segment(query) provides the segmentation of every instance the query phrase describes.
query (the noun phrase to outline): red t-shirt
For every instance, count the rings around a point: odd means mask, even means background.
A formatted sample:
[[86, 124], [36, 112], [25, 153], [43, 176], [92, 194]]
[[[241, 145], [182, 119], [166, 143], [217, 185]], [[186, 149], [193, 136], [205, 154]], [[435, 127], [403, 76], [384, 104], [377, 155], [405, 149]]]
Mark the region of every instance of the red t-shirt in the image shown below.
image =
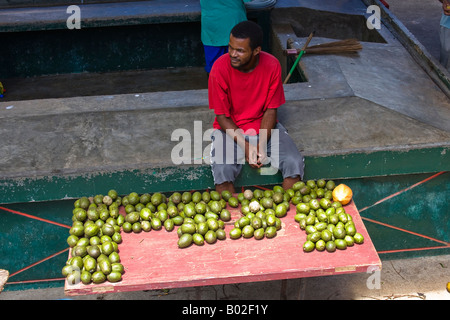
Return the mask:
[[[281, 80], [281, 67], [279, 62], [275, 57], [268, 53], [261, 51], [259, 55], [259, 63], [255, 69], [248, 73], [241, 72], [231, 66], [229, 54], [222, 55], [214, 64], [209, 77], [208, 92], [209, 108], [214, 110], [216, 115], [224, 114], [226, 116], [231, 118], [235, 124], [247, 134], [252, 134], [252, 130], [245, 132], [250, 129], [254, 129], [254, 133], [258, 134], [264, 112], [268, 108], [277, 108], [285, 103], [285, 99], [282, 81]], [[221, 128], [216, 118], [213, 124], [213, 128], [217, 129]]]

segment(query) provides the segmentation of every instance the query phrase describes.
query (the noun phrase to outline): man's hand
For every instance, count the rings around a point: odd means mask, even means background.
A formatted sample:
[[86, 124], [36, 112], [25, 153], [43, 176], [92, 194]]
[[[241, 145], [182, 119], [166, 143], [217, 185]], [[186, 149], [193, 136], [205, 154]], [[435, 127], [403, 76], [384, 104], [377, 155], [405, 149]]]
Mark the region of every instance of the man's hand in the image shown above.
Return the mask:
[[258, 152], [258, 148], [252, 144], [248, 142], [246, 142], [246, 146], [245, 155], [246, 160], [252, 168], [259, 168], [260, 166], [260, 164], [258, 162], [258, 157], [259, 159]]
[[258, 168], [262, 167], [265, 163], [267, 159], [267, 156], [264, 150], [259, 149], [259, 146], [254, 146], [253, 144], [246, 142], [246, 152], [245, 150], [246, 160], [252, 168]]
[[246, 141], [239, 128], [237, 126], [230, 118], [223, 115], [216, 115], [219, 124], [224, 131], [232, 137], [235, 142], [241, 147], [245, 154], [245, 160], [249, 163], [252, 168], [258, 168], [262, 166], [261, 160], [261, 156], [265, 157], [265, 153], [260, 153], [258, 150], [258, 146], [255, 146]]
[[258, 149], [258, 162], [259, 164], [258, 169], [268, 161], [266, 150], [267, 152], [268, 141], [270, 140], [272, 133], [277, 121], [277, 108], [271, 108], [266, 110], [263, 116], [260, 128], [259, 140]]
[[[277, 117], [277, 109], [267, 109], [263, 116], [260, 129], [259, 144], [255, 146], [246, 141], [239, 128], [237, 126], [230, 118], [223, 115], [216, 115], [217, 120], [222, 129], [228, 134], [230, 133], [230, 128], [233, 133], [232, 138], [245, 152], [245, 159], [252, 168], [261, 168], [267, 161], [267, 156], [266, 151], [267, 147], [267, 143], [271, 136], [272, 130], [275, 126]], [[260, 145], [264, 147], [259, 148]]]
[[[224, 115], [216, 115], [217, 120], [223, 131], [225, 131], [241, 148], [245, 153], [245, 158], [248, 163], [249, 161], [249, 152], [256, 153], [250, 148], [250, 144], [247, 142], [242, 134], [242, 130], [235, 124], [231, 118]], [[251, 158], [253, 160], [253, 154]], [[252, 161], [256, 163], [256, 161], [250, 160]]]
[[258, 145], [258, 164], [260, 164], [258, 168], [262, 166], [268, 162], [267, 153], [266, 155], [266, 151], [267, 145], [265, 149], [262, 150]]

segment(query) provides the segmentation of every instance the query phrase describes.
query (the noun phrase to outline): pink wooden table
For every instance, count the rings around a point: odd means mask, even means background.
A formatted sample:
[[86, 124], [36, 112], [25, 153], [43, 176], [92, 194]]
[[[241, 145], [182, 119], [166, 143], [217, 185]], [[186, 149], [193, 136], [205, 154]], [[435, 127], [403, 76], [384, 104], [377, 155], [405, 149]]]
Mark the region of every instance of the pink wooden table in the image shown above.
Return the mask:
[[381, 262], [353, 201], [345, 206], [346, 212], [352, 215], [357, 231], [365, 237], [364, 243], [331, 253], [324, 251], [303, 252], [302, 247], [307, 235], [294, 220], [296, 206], [292, 205], [286, 216], [282, 218], [282, 229], [278, 231], [276, 238], [259, 240], [242, 238], [235, 240], [229, 238], [229, 233], [235, 220], [242, 216], [238, 209], [228, 208], [232, 215], [232, 220], [226, 224], [227, 239], [211, 245], [206, 243], [202, 246], [193, 245], [183, 249], [178, 248], [176, 228], [171, 233], [164, 230], [136, 233], [121, 233], [123, 241], [119, 246], [119, 254], [125, 269], [122, 281], [115, 283], [105, 282], [101, 284], [87, 284], [80, 283], [73, 285], [65, 284], [65, 294], [69, 296], [79, 295], [187, 287], [288, 279], [362, 272], [367, 272], [369, 267], [381, 269]]

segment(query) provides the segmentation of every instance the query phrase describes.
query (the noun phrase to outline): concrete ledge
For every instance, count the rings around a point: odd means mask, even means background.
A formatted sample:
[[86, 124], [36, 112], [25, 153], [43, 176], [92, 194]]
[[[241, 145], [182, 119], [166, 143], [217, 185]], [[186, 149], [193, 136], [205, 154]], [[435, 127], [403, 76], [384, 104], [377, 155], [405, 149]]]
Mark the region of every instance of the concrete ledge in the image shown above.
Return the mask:
[[[215, 114], [208, 108], [207, 90], [178, 91], [109, 96], [102, 96], [8, 102], [0, 102], [0, 117], [2, 140], [0, 146], [3, 156], [0, 161], [0, 177], [18, 177], [40, 175], [50, 175], [73, 172], [86, 173], [105, 169], [115, 171], [123, 169], [166, 166], [172, 166], [171, 151], [180, 141], [178, 137], [171, 138], [176, 129], [186, 130], [193, 139], [203, 140], [202, 150], [209, 145], [203, 136], [195, 137], [196, 130], [200, 130], [202, 134], [211, 127]], [[449, 146], [450, 133], [365, 99], [355, 96], [323, 96], [318, 99], [308, 99], [310, 92], [306, 91], [308, 85], [315, 86], [311, 83], [286, 85], [287, 102], [279, 111], [279, 119], [286, 127], [304, 156], [332, 156], [353, 153], [368, 153], [381, 150], [399, 150]], [[299, 93], [305, 91], [305, 96]], [[192, 155], [193, 160], [198, 156]]]
[[[81, 10], [81, 28], [132, 25], [141, 24], [201, 21], [200, 5], [198, 0], [152, 0], [148, 1], [124, 2], [116, 3], [74, 4], [79, 6]], [[67, 29], [66, 22], [70, 14], [66, 13], [68, 5], [51, 6], [0, 9], [0, 32], [11, 32], [44, 30]], [[286, 0], [277, 2], [274, 8], [307, 7], [314, 9], [336, 11], [335, 1], [331, 0], [321, 1], [319, 5], [312, 1], [303, 0], [299, 1]], [[338, 6], [338, 11], [343, 13], [362, 14], [365, 6], [358, 0], [350, 0]], [[255, 15], [261, 10], [247, 10], [250, 17]]]
[[[159, 23], [200, 21], [200, 6], [198, 1], [192, 0], [153, 0], [151, 1], [145, 1], [114, 3], [84, 4], [79, 4], [81, 15], [81, 28], [116, 26]], [[45, 30], [67, 29], [66, 21], [72, 13], [66, 13], [68, 5], [64, 6], [16, 8], [6, 9], [0, 9], [0, 32], [11, 32]]]
[[[140, 163], [138, 168], [124, 168], [115, 170], [107, 167], [78, 170], [68, 170], [45, 175], [30, 175], [19, 177], [4, 177], [0, 179], [0, 203], [14, 203], [40, 201], [47, 201], [76, 198], [89, 194], [96, 194], [100, 190], [116, 189], [120, 194], [127, 194], [132, 190], [139, 193], [150, 192], [162, 192], [200, 190], [205, 190], [214, 187], [210, 166], [206, 164], [200, 165], [184, 165], [176, 166], [168, 164], [164, 166], [156, 166]], [[441, 171], [450, 171], [450, 146], [424, 146], [409, 148], [386, 150], [373, 150], [369, 152], [314, 156], [305, 156], [305, 164], [306, 170], [304, 179], [345, 179], [421, 173], [431, 173]], [[235, 183], [236, 187], [273, 185], [282, 183], [282, 175], [264, 176], [246, 164]]]
[[[0, 132], [4, 138], [0, 148], [3, 155], [0, 165], [0, 203], [54, 200], [80, 196], [116, 186], [124, 193], [131, 189], [151, 192], [160, 191], [205, 189], [214, 187], [208, 160], [210, 142], [202, 134], [211, 127], [214, 116], [207, 106], [206, 89], [193, 91], [129, 95], [40, 100], [15, 102], [13, 108], [7, 110], [4, 103], [0, 103]], [[306, 178], [348, 178], [444, 171], [450, 171], [450, 133], [440, 130], [361, 98], [353, 96], [321, 99], [289, 100], [279, 111], [279, 117], [305, 157]], [[202, 139], [201, 155], [197, 155], [191, 147], [191, 164], [175, 165], [171, 159], [171, 151], [181, 141], [171, 135], [177, 128], [189, 133], [191, 139]], [[276, 184], [282, 180], [280, 175], [263, 176], [257, 171], [245, 166], [236, 186]], [[286, 85], [292, 90], [299, 85]]]
[[[80, 7], [81, 17], [81, 28], [125, 26], [144, 24], [178, 23], [181, 22], [199, 22], [201, 17], [201, 8], [198, 0], [152, 0], [148, 1], [122, 2], [105, 3], [83, 4], [72, 3]], [[15, 8], [8, 8], [0, 9], [0, 32], [20, 32], [25, 31], [48, 30], [67, 29], [66, 21], [71, 16], [72, 12], [67, 13], [68, 3], [67, 5]], [[247, 10], [249, 18], [256, 17], [259, 12], [267, 11], [267, 9], [253, 10]]]

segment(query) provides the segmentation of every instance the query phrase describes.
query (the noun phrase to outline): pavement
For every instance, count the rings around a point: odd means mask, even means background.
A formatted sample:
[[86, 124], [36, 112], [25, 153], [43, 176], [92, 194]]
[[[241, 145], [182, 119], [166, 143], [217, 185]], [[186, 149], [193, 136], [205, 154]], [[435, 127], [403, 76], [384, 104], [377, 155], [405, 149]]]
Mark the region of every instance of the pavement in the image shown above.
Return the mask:
[[65, 297], [63, 288], [54, 288], [17, 291], [3, 291], [0, 295], [0, 300], [121, 300], [150, 300], [155, 301], [178, 300], [190, 301], [195, 300], [450, 300], [450, 294], [445, 288], [450, 279], [450, 255], [440, 255], [436, 256], [407, 259], [387, 260], [382, 261], [382, 270], [368, 270], [364, 273], [357, 273], [283, 280], [232, 284], [157, 290], [152, 290]]

